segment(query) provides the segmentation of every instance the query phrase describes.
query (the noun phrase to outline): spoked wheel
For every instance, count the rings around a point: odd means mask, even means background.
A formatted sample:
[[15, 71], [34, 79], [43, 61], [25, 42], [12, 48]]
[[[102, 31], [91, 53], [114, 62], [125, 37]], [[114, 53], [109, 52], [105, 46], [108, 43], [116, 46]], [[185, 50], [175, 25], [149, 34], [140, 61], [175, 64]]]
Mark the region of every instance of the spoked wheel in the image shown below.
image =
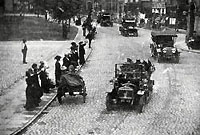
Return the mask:
[[161, 63], [161, 57], [159, 55], [157, 59], [158, 63]]
[[134, 37], [138, 37], [138, 33], [136, 32], [134, 32]]
[[59, 103], [62, 104], [62, 96], [66, 95], [65, 94], [63, 91], [63, 88], [58, 88], [57, 93], [57, 98]]
[[61, 97], [57, 95], [57, 97], [59, 104], [62, 104], [62, 97]]
[[83, 95], [82, 93], [83, 99], [83, 103], [85, 103], [87, 94], [86, 91], [86, 87], [84, 85], [83, 91]]
[[144, 112], [144, 106], [145, 102], [145, 98], [144, 94], [141, 98], [140, 96], [138, 107], [138, 112], [140, 113]]
[[111, 111], [113, 109], [112, 106], [111, 101], [111, 97], [109, 93], [108, 93], [106, 97], [106, 107], [107, 111]]
[[179, 63], [179, 57], [177, 57], [179, 56], [175, 57], [175, 63]]

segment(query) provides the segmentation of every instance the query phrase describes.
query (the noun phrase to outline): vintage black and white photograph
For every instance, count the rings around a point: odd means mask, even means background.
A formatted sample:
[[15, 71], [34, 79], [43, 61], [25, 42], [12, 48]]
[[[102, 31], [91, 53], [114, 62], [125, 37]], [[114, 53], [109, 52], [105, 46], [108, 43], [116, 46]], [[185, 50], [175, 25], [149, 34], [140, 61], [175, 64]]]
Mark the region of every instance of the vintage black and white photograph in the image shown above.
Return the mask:
[[200, 135], [200, 0], [0, 0], [0, 135]]

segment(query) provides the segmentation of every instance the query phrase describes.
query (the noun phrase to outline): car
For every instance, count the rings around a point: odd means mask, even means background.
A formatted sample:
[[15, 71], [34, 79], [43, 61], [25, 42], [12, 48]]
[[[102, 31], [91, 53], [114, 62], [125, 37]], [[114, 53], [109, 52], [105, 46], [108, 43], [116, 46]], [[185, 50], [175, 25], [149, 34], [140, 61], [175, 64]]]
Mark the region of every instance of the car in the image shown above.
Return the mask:
[[170, 61], [172, 61], [176, 63], [179, 63], [180, 52], [179, 51], [175, 46], [175, 41], [177, 37], [177, 34], [170, 31], [152, 31], [151, 34], [152, 43], [150, 44], [151, 56], [155, 58], [159, 63], [165, 60], [172, 62]]
[[83, 103], [85, 103], [87, 94], [86, 92], [86, 88], [85, 83], [82, 77], [76, 73], [70, 72], [65, 69], [63, 70], [62, 71], [62, 75], [61, 75], [59, 84], [57, 92], [57, 98], [59, 103], [62, 104], [63, 102], [62, 103], [62, 98], [63, 96], [66, 97], [65, 95], [67, 92], [70, 96], [81, 95], [83, 98]]
[[135, 62], [127, 62], [123, 63], [115, 64], [115, 78], [110, 81], [113, 87], [111, 92], [107, 92], [106, 99], [106, 109], [109, 111], [122, 107], [127, 107], [132, 109], [132, 108], [136, 107], [139, 113], [142, 113], [144, 110], [144, 105], [148, 103], [152, 94], [154, 82], [154, 80], [151, 80], [151, 75], [155, 70], [154, 66], [152, 65], [150, 61], [146, 62], [138, 62], [138, 60]]
[[192, 35], [194, 36], [187, 38], [187, 35], [186, 38], [186, 43], [188, 47], [188, 49], [200, 49], [199, 43], [200, 41], [200, 35], [197, 35], [196, 33], [194, 34]]
[[119, 26], [119, 30], [121, 34], [122, 35], [127, 37], [128, 36], [132, 36], [137, 37], [138, 35], [138, 30], [135, 28], [136, 24], [136, 20], [134, 19], [123, 19], [122, 24], [121, 22], [121, 26]]
[[100, 18], [100, 25], [103, 26], [108, 26], [113, 27], [113, 25], [112, 18], [110, 13], [102, 13], [101, 17]]

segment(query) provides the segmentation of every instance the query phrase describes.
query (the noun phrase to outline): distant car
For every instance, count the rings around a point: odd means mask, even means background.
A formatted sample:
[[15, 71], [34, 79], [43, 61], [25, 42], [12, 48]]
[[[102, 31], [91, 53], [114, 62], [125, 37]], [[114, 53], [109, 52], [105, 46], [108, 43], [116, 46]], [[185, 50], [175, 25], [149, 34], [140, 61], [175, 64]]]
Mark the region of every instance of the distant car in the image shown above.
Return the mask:
[[186, 38], [186, 42], [189, 50], [190, 49], [200, 49], [199, 42], [200, 44], [200, 35], [194, 34], [193, 36], [187, 39], [187, 35]]
[[124, 19], [122, 22], [120, 28], [119, 26], [119, 30], [121, 34], [121, 35], [126, 36], [132, 36], [137, 37], [138, 35], [138, 30], [134, 27], [136, 26], [136, 22], [135, 19]]
[[175, 40], [177, 37], [177, 35], [176, 34], [169, 31], [153, 31], [155, 32], [151, 32], [152, 39], [153, 43], [150, 44], [151, 54], [152, 57], [156, 58], [159, 63], [165, 60], [172, 61], [176, 62], [174, 63], [179, 63], [179, 59], [180, 53], [176, 47], [174, 46]]
[[106, 107], [108, 111], [119, 108], [128, 106], [126, 107], [130, 108], [137, 107], [137, 109], [141, 114], [143, 112], [143, 108], [145, 104], [147, 104], [152, 94], [154, 82], [155, 81], [150, 79], [151, 75], [155, 70], [154, 66], [150, 63], [151, 62], [145, 64], [143, 63], [136, 63], [138, 62], [132, 63], [130, 63], [126, 62], [128, 63], [115, 64], [115, 79], [111, 80], [113, 87], [112, 91], [111, 92], [107, 92], [106, 101]]
[[103, 13], [101, 16], [100, 21], [100, 25], [103, 26], [108, 26], [112, 27], [113, 25], [112, 18], [110, 13]]

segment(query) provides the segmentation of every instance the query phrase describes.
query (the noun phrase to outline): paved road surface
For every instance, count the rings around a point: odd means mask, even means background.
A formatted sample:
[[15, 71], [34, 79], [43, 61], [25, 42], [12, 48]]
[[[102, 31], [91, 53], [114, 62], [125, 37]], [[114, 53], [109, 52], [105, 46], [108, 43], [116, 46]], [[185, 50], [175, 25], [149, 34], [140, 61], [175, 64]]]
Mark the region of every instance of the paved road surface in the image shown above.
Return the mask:
[[133, 111], [122, 110], [107, 112], [105, 104], [106, 91], [110, 91], [112, 87], [109, 85], [109, 81], [114, 75], [114, 64], [120, 62], [124, 62], [128, 56], [133, 59], [142, 58], [146, 59], [150, 57], [149, 49], [150, 35], [150, 30], [139, 30], [139, 37], [123, 37], [119, 35], [117, 26], [111, 27], [102, 27], [98, 28], [98, 33], [97, 38], [93, 44], [93, 52], [86, 67], [83, 69], [81, 75], [83, 76], [86, 83], [88, 96], [85, 103], [82, 102], [82, 96], [64, 98], [64, 104], [59, 106], [57, 102], [54, 103], [54, 108], [50, 110], [50, 112], [42, 117], [39, 121], [29, 128], [25, 135], [50, 135], [87, 135], [91, 134], [108, 135], [187, 135], [198, 135], [199, 133], [196, 129], [198, 129], [200, 117], [200, 97], [199, 93], [200, 83], [200, 66], [200, 55], [186, 52], [181, 52], [180, 64], [163, 63], [159, 64], [155, 61], [151, 59], [155, 65], [156, 69], [152, 77], [155, 81], [153, 96], [149, 104], [145, 106], [145, 110], [144, 113], [140, 114], [133, 110]]

